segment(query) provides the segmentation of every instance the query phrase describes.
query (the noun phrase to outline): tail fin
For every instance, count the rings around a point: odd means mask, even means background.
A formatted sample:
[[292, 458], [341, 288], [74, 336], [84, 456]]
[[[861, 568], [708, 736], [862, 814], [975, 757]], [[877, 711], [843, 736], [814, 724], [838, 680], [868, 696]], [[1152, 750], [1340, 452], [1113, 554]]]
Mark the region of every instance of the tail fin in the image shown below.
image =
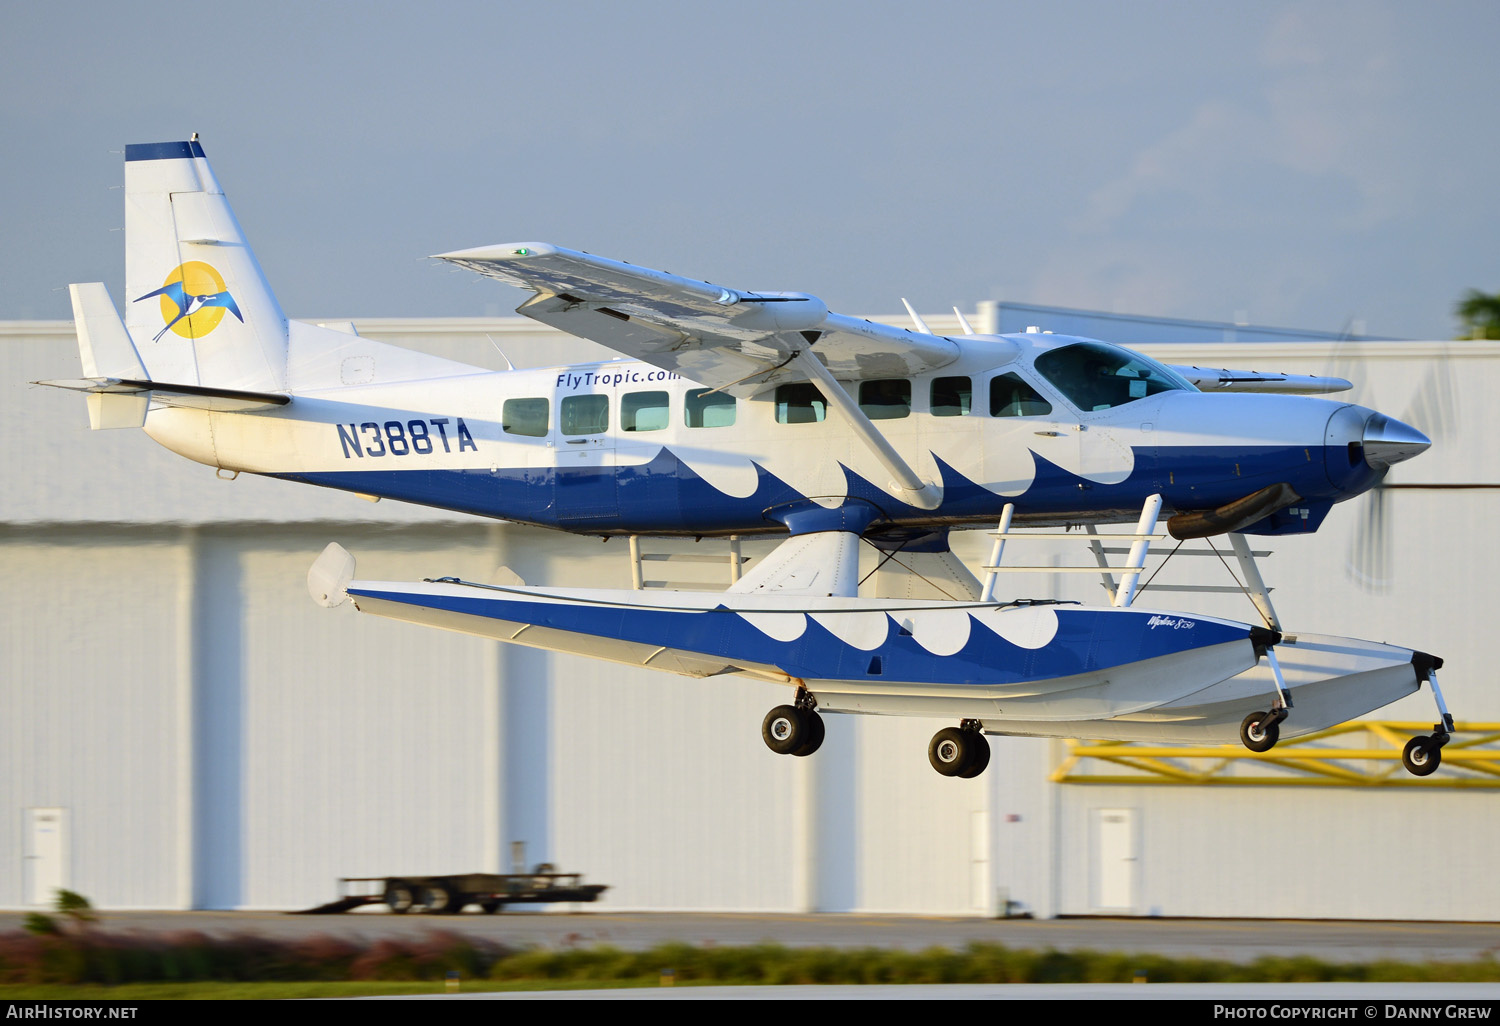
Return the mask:
[[285, 390], [288, 336], [287, 323], [194, 135], [191, 141], [128, 145], [125, 157], [126, 235], [127, 240], [125, 322], [149, 378], [161, 381], [265, 392]]

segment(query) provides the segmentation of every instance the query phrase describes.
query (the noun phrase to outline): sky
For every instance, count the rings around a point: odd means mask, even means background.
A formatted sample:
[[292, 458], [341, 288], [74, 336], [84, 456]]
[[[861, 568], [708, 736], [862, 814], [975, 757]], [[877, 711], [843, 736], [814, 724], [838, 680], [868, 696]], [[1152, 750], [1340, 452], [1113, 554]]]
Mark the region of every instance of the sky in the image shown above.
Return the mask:
[[1457, 332], [1452, 306], [1469, 287], [1500, 292], [1500, 5], [1491, 0], [989, 2], [569, 0], [403, 3], [0, 3], [0, 319], [67, 319], [67, 283], [103, 280], [119, 302], [123, 285], [123, 145], [185, 138], [195, 130], [285, 311], [302, 319], [506, 315], [526, 294], [426, 258], [436, 252], [514, 241], [547, 241], [738, 288], [808, 291], [846, 314], [971, 307], [985, 299], [1337, 331], [1358, 320], [1370, 335], [1441, 339]]

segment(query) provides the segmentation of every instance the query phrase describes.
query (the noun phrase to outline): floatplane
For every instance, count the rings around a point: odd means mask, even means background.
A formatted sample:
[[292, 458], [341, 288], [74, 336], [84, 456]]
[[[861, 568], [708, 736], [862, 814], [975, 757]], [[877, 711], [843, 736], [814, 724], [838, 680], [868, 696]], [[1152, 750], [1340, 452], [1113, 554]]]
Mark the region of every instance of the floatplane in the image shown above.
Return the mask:
[[[351, 555], [332, 544], [309, 571], [309, 588], [322, 605], [351, 600], [362, 611], [527, 645], [703, 677], [730, 673], [789, 685], [792, 697], [766, 714], [761, 733], [773, 752], [806, 757], [822, 744], [824, 712], [947, 718], [928, 748], [940, 773], [969, 778], [986, 768], [990, 734], [1241, 743], [1256, 751], [1374, 710], [1429, 684], [1439, 715], [1432, 734], [1411, 739], [1402, 758], [1411, 773], [1432, 773], [1452, 730], [1432, 655], [1386, 645], [1282, 630], [1245, 537], [1315, 532], [1334, 505], [1374, 488], [1393, 464], [1420, 454], [1431, 442], [1417, 429], [1373, 410], [1316, 396], [1350, 387], [1340, 378], [1168, 365], [1107, 342], [1035, 331], [997, 335], [938, 335], [913, 311], [910, 330], [837, 314], [810, 293], [738, 290], [539, 242], [441, 253], [439, 259], [533, 292], [519, 313], [621, 353], [615, 361], [494, 372], [284, 317], [197, 140], [126, 147], [126, 315], [99, 283], [70, 285], [83, 377], [41, 383], [85, 392], [92, 429], [138, 427], [170, 450], [224, 472], [251, 473], [590, 535], [629, 537], [638, 581], [640, 536], [786, 537], [768, 557], [721, 592], [566, 589], [442, 578], [406, 583], [357, 579]], [[997, 596], [994, 570], [1013, 531], [1135, 522], [1130, 551], [1108, 606]], [[1161, 520], [1175, 539], [1229, 535], [1262, 624], [1133, 606], [1144, 560]], [[952, 554], [950, 531], [999, 525], [984, 583]], [[862, 542], [883, 553], [872, 596], [860, 594], [857, 567]]]

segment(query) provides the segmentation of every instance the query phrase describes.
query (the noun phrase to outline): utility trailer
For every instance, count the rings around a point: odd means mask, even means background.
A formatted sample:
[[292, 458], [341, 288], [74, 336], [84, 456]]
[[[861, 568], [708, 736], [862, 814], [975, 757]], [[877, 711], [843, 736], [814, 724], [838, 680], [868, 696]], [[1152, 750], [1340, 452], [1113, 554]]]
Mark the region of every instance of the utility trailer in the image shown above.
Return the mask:
[[343, 912], [366, 905], [385, 903], [394, 914], [418, 911], [434, 914], [455, 914], [476, 903], [486, 913], [494, 913], [506, 904], [527, 903], [594, 902], [608, 885], [582, 884], [582, 874], [537, 871], [523, 874], [474, 873], [431, 876], [340, 878], [340, 899], [306, 911], [310, 914]]

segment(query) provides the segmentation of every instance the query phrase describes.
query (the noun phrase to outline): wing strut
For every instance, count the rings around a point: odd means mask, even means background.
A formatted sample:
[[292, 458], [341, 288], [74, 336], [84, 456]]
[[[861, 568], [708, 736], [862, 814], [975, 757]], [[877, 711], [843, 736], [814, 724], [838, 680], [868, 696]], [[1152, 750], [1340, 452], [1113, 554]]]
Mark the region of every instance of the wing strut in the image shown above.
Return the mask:
[[816, 381], [827, 399], [840, 410], [856, 434], [891, 474], [895, 485], [903, 492], [903, 500], [921, 509], [935, 509], [941, 500], [941, 492], [937, 486], [923, 481], [896, 451], [822, 362], [808, 350], [801, 350], [791, 364], [804, 371], [810, 380]]

